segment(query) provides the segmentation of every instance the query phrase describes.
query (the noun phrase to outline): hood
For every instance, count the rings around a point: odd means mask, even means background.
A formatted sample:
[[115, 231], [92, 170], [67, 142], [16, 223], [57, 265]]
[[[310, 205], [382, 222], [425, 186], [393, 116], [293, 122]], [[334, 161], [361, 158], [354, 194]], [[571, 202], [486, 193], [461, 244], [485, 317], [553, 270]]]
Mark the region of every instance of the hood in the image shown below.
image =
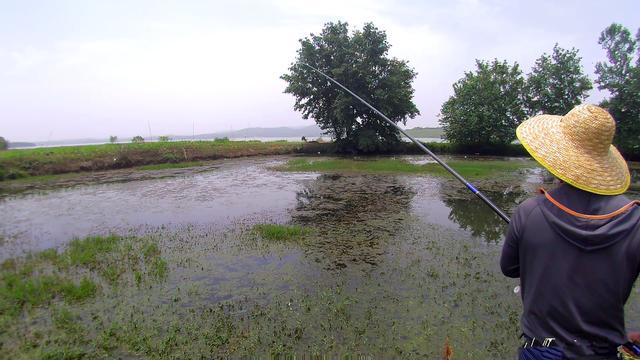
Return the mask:
[[[632, 207], [629, 211], [609, 219], [599, 220], [584, 219], [568, 214], [547, 200], [543, 195], [537, 198], [541, 212], [554, 231], [567, 241], [586, 251], [592, 251], [602, 249], [612, 245], [628, 237], [640, 220], [640, 210], [638, 206]], [[595, 215], [610, 213], [619, 209], [629, 203], [629, 199], [621, 195], [599, 195], [580, 190], [569, 185], [564, 184], [549, 192], [551, 196], [561, 204], [579, 213]]]

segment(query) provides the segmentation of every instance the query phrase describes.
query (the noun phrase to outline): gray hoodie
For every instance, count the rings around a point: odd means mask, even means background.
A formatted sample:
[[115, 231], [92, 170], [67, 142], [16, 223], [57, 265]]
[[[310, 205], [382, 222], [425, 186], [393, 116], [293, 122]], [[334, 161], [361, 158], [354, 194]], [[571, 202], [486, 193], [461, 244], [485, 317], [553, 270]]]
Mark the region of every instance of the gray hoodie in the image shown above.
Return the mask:
[[[568, 358], [601, 359], [614, 354], [617, 346], [627, 341], [624, 320], [624, 307], [640, 270], [640, 210], [637, 206], [626, 212], [613, 218], [604, 220], [589, 220], [572, 216], [558, 208], [541, 195], [527, 200], [516, 209], [509, 226], [504, 244], [500, 263], [502, 271], [508, 277], [520, 277], [523, 314], [521, 319], [522, 331], [529, 336], [539, 338], [555, 338]], [[613, 196], [595, 195], [564, 184], [549, 192], [558, 202], [579, 213], [596, 215], [610, 213], [626, 205], [630, 200], [623, 195]]]

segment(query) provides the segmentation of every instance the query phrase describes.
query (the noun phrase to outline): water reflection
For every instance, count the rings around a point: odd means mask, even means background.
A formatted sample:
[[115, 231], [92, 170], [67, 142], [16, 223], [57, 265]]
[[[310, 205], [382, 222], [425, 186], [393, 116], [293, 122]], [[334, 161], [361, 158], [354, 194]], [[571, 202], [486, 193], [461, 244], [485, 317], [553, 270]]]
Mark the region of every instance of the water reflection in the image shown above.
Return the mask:
[[[448, 181], [441, 183], [440, 195], [442, 200], [450, 210], [448, 218], [458, 224], [461, 228], [471, 232], [474, 236], [483, 238], [489, 241], [496, 241], [502, 238], [506, 229], [506, 223], [482, 201], [465, 189], [461, 189], [459, 184]], [[531, 191], [520, 184], [512, 184], [501, 189], [495, 187], [483, 189], [483, 193], [497, 205], [501, 209], [510, 215], [520, 202], [532, 195]]]
[[315, 228], [316, 232], [304, 250], [314, 261], [322, 263], [329, 269], [338, 269], [357, 264], [377, 265], [385, 251], [386, 241], [390, 236], [396, 233], [408, 215], [413, 193], [405, 183], [402, 177], [369, 174], [351, 175], [326, 174], [306, 183], [301, 191], [296, 192], [297, 206], [292, 212], [292, 218], [294, 222]]

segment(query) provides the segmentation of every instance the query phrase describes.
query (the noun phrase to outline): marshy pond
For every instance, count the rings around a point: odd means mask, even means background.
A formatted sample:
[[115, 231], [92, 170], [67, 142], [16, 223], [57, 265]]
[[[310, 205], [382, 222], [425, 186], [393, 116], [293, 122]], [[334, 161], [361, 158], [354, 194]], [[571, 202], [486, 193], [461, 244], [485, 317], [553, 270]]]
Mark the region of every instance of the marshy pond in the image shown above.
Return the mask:
[[[404, 165], [398, 168], [392, 160], [303, 158], [281, 156], [217, 161], [193, 168], [154, 170], [122, 170], [6, 187], [0, 192], [0, 259], [2, 266], [0, 289], [0, 358], [29, 357], [209, 358], [236, 355], [297, 354], [337, 356], [368, 355], [375, 357], [442, 358], [446, 341], [453, 350], [453, 358], [513, 358], [518, 344], [520, 297], [513, 292], [518, 280], [502, 277], [498, 264], [505, 224], [452, 177], [437, 171], [423, 171], [426, 157], [399, 157]], [[463, 167], [475, 162], [491, 169], [465, 169], [475, 185], [508, 214], [541, 186], [552, 188], [550, 176], [529, 159], [470, 159], [448, 158]], [[635, 288], [626, 310], [628, 329], [640, 330], [640, 295]], [[635, 191], [629, 197], [640, 198]]]

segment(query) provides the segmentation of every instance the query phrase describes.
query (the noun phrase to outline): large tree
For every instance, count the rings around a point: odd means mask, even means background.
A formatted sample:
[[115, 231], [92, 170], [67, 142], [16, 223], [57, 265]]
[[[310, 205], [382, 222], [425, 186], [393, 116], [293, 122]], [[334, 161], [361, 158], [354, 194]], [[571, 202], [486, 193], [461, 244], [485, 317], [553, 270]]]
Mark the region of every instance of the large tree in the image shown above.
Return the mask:
[[581, 59], [578, 55], [578, 50], [574, 48], [570, 50], [563, 49], [556, 44], [551, 55], [545, 54], [537, 59], [531, 73], [529, 74], [526, 82], [527, 108], [531, 116], [541, 113], [559, 115], [563, 115], [586, 99], [588, 91], [593, 88], [591, 81], [583, 72], [581, 64]]
[[608, 62], [598, 62], [596, 66], [597, 82], [599, 89], [607, 89], [611, 95], [610, 99], [605, 100], [601, 105], [607, 108], [617, 122], [617, 129], [614, 141], [624, 153], [636, 156], [640, 155], [640, 49], [637, 45], [640, 41], [640, 28], [634, 39], [630, 31], [621, 25], [615, 23], [603, 30], [599, 39], [599, 43], [607, 53]]
[[376, 151], [386, 148], [400, 140], [397, 130], [356, 99], [301, 63], [306, 63], [324, 72], [338, 81], [381, 111], [396, 123], [401, 122], [405, 124], [407, 119], [415, 117], [419, 112], [412, 100], [414, 91], [411, 84], [417, 73], [405, 61], [387, 56], [390, 46], [387, 40], [386, 33], [369, 23], [359, 30], [350, 33], [347, 22], [327, 23], [320, 34], [313, 34], [301, 40], [296, 60], [282, 77], [288, 84], [284, 92], [292, 94], [296, 97], [294, 109], [301, 112], [304, 119], [313, 118], [321, 129], [333, 137], [342, 150]]
[[515, 138], [515, 129], [525, 117], [524, 96], [524, 91], [525, 80], [517, 63], [511, 65], [504, 61], [500, 62], [496, 59], [491, 62], [476, 60], [476, 72], [466, 72], [464, 77], [457, 81], [453, 86], [454, 93], [442, 106], [439, 121], [443, 128], [446, 139], [455, 144], [473, 147], [488, 146], [499, 146], [511, 143]]
[[0, 137], [0, 151], [9, 149], [8, 148], [8, 142], [2, 137]]

